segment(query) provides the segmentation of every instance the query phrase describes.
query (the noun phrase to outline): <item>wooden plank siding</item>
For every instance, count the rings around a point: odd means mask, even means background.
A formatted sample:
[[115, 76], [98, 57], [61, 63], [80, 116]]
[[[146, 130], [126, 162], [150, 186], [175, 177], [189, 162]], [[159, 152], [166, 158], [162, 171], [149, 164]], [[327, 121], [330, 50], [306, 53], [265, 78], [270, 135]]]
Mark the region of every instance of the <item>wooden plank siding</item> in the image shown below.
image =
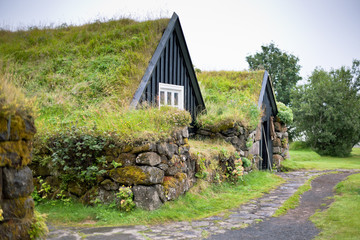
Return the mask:
[[177, 15], [174, 13], [153, 56], [145, 73], [138, 89], [135, 94], [130, 106], [135, 107], [139, 104], [146, 102], [153, 106], [157, 106], [159, 98], [158, 94], [159, 90], [159, 83], [161, 83], [184, 86], [184, 108], [191, 113], [193, 120], [195, 119], [198, 112], [204, 110], [205, 106], [196, 77], [185, 41], [179, 20]]

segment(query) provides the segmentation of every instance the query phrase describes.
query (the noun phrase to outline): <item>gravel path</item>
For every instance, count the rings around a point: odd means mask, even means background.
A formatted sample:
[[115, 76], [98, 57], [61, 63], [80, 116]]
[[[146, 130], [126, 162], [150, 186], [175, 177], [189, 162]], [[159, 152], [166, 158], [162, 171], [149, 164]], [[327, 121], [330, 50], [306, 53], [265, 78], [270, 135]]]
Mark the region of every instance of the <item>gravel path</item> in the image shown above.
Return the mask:
[[309, 171], [305, 172], [299, 171], [300, 172], [277, 173], [282, 177], [288, 181], [284, 184], [260, 198], [251, 201], [231, 211], [229, 216], [215, 216], [203, 219], [199, 221], [185, 222], [176, 222], [169, 224], [149, 226], [134, 226], [112, 227], [90, 228], [68, 228], [58, 229], [50, 227], [50, 233], [47, 239], [56, 240], [75, 240], [81, 239], [94, 240], [99, 239], [103, 240], [130, 239], [201, 239], [205, 237], [211, 239], [224, 239], [228, 240], [245, 238], [250, 239], [310, 239], [317, 235], [318, 231], [308, 219], [316, 210], [324, 207], [323, 203], [329, 204], [328, 200], [324, 202], [324, 198], [333, 195], [332, 189], [336, 184], [347, 176], [354, 173], [354, 171], [348, 171], [338, 174], [323, 175], [315, 179], [312, 184], [313, 188], [302, 196], [301, 202], [299, 207], [290, 211], [284, 216], [276, 218], [271, 217], [282, 204], [287, 199], [308, 179], [324, 172], [318, 171]]

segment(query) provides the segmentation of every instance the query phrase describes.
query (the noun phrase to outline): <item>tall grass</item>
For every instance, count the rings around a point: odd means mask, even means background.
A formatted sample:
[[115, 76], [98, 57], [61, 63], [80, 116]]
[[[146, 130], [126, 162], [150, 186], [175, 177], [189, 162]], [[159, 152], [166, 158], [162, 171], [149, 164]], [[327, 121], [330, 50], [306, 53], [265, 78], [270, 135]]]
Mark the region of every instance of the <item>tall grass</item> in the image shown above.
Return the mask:
[[215, 131], [220, 131], [223, 125], [230, 125], [238, 122], [249, 128], [254, 128], [257, 126], [260, 116], [260, 112], [257, 106], [264, 72], [262, 71], [244, 72], [221, 71], [217, 72], [204, 72], [198, 73], [197, 77], [200, 83], [207, 110], [198, 117], [197, 121], [199, 125], [205, 128], [209, 128]]
[[35, 114], [35, 105], [34, 103], [35, 99], [27, 99], [21, 90], [15, 86], [12, 82], [13, 76], [9, 74], [4, 75], [0, 74], [0, 116], [7, 116], [12, 115], [16, 113], [23, 116], [31, 115]]

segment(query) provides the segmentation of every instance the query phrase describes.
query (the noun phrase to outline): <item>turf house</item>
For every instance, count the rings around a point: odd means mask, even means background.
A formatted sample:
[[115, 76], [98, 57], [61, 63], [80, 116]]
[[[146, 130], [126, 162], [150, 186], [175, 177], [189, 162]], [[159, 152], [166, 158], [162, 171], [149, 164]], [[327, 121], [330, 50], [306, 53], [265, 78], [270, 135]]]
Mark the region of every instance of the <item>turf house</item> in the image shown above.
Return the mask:
[[[82, 26], [61, 26], [57, 28], [32, 29], [14, 32], [0, 30], [0, 72], [2, 79], [21, 89], [34, 104], [36, 134], [28, 152], [33, 148], [32, 162], [28, 163], [33, 175], [36, 202], [42, 199], [70, 198], [91, 205], [98, 203], [115, 204], [119, 210], [129, 211], [136, 207], [153, 210], [185, 193], [200, 179], [211, 182], [236, 181], [247, 171], [255, 169], [270, 169], [274, 166], [279, 167], [288, 150], [286, 127], [279, 118], [274, 95], [268, 74], [264, 71], [242, 72], [207, 72], [195, 73], [184, 37], [178, 16], [174, 13], [171, 19], [161, 19], [142, 22], [126, 19], [90, 23]], [[13, 126], [12, 116], [4, 116], [4, 126]], [[9, 161], [0, 154], [0, 162]]]

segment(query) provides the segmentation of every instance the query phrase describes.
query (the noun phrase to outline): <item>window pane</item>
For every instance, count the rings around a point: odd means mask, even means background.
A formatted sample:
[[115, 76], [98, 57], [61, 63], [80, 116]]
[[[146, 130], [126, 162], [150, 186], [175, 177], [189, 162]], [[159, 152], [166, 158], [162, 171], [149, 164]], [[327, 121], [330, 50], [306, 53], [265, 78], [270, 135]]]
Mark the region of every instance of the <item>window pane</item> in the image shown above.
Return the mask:
[[172, 105], [171, 98], [171, 92], [167, 92], [167, 105]]
[[174, 94], [174, 105], [177, 106], [179, 105], [179, 95], [176, 91]]
[[164, 105], [165, 103], [165, 92], [164, 91], [160, 91], [160, 105]]

